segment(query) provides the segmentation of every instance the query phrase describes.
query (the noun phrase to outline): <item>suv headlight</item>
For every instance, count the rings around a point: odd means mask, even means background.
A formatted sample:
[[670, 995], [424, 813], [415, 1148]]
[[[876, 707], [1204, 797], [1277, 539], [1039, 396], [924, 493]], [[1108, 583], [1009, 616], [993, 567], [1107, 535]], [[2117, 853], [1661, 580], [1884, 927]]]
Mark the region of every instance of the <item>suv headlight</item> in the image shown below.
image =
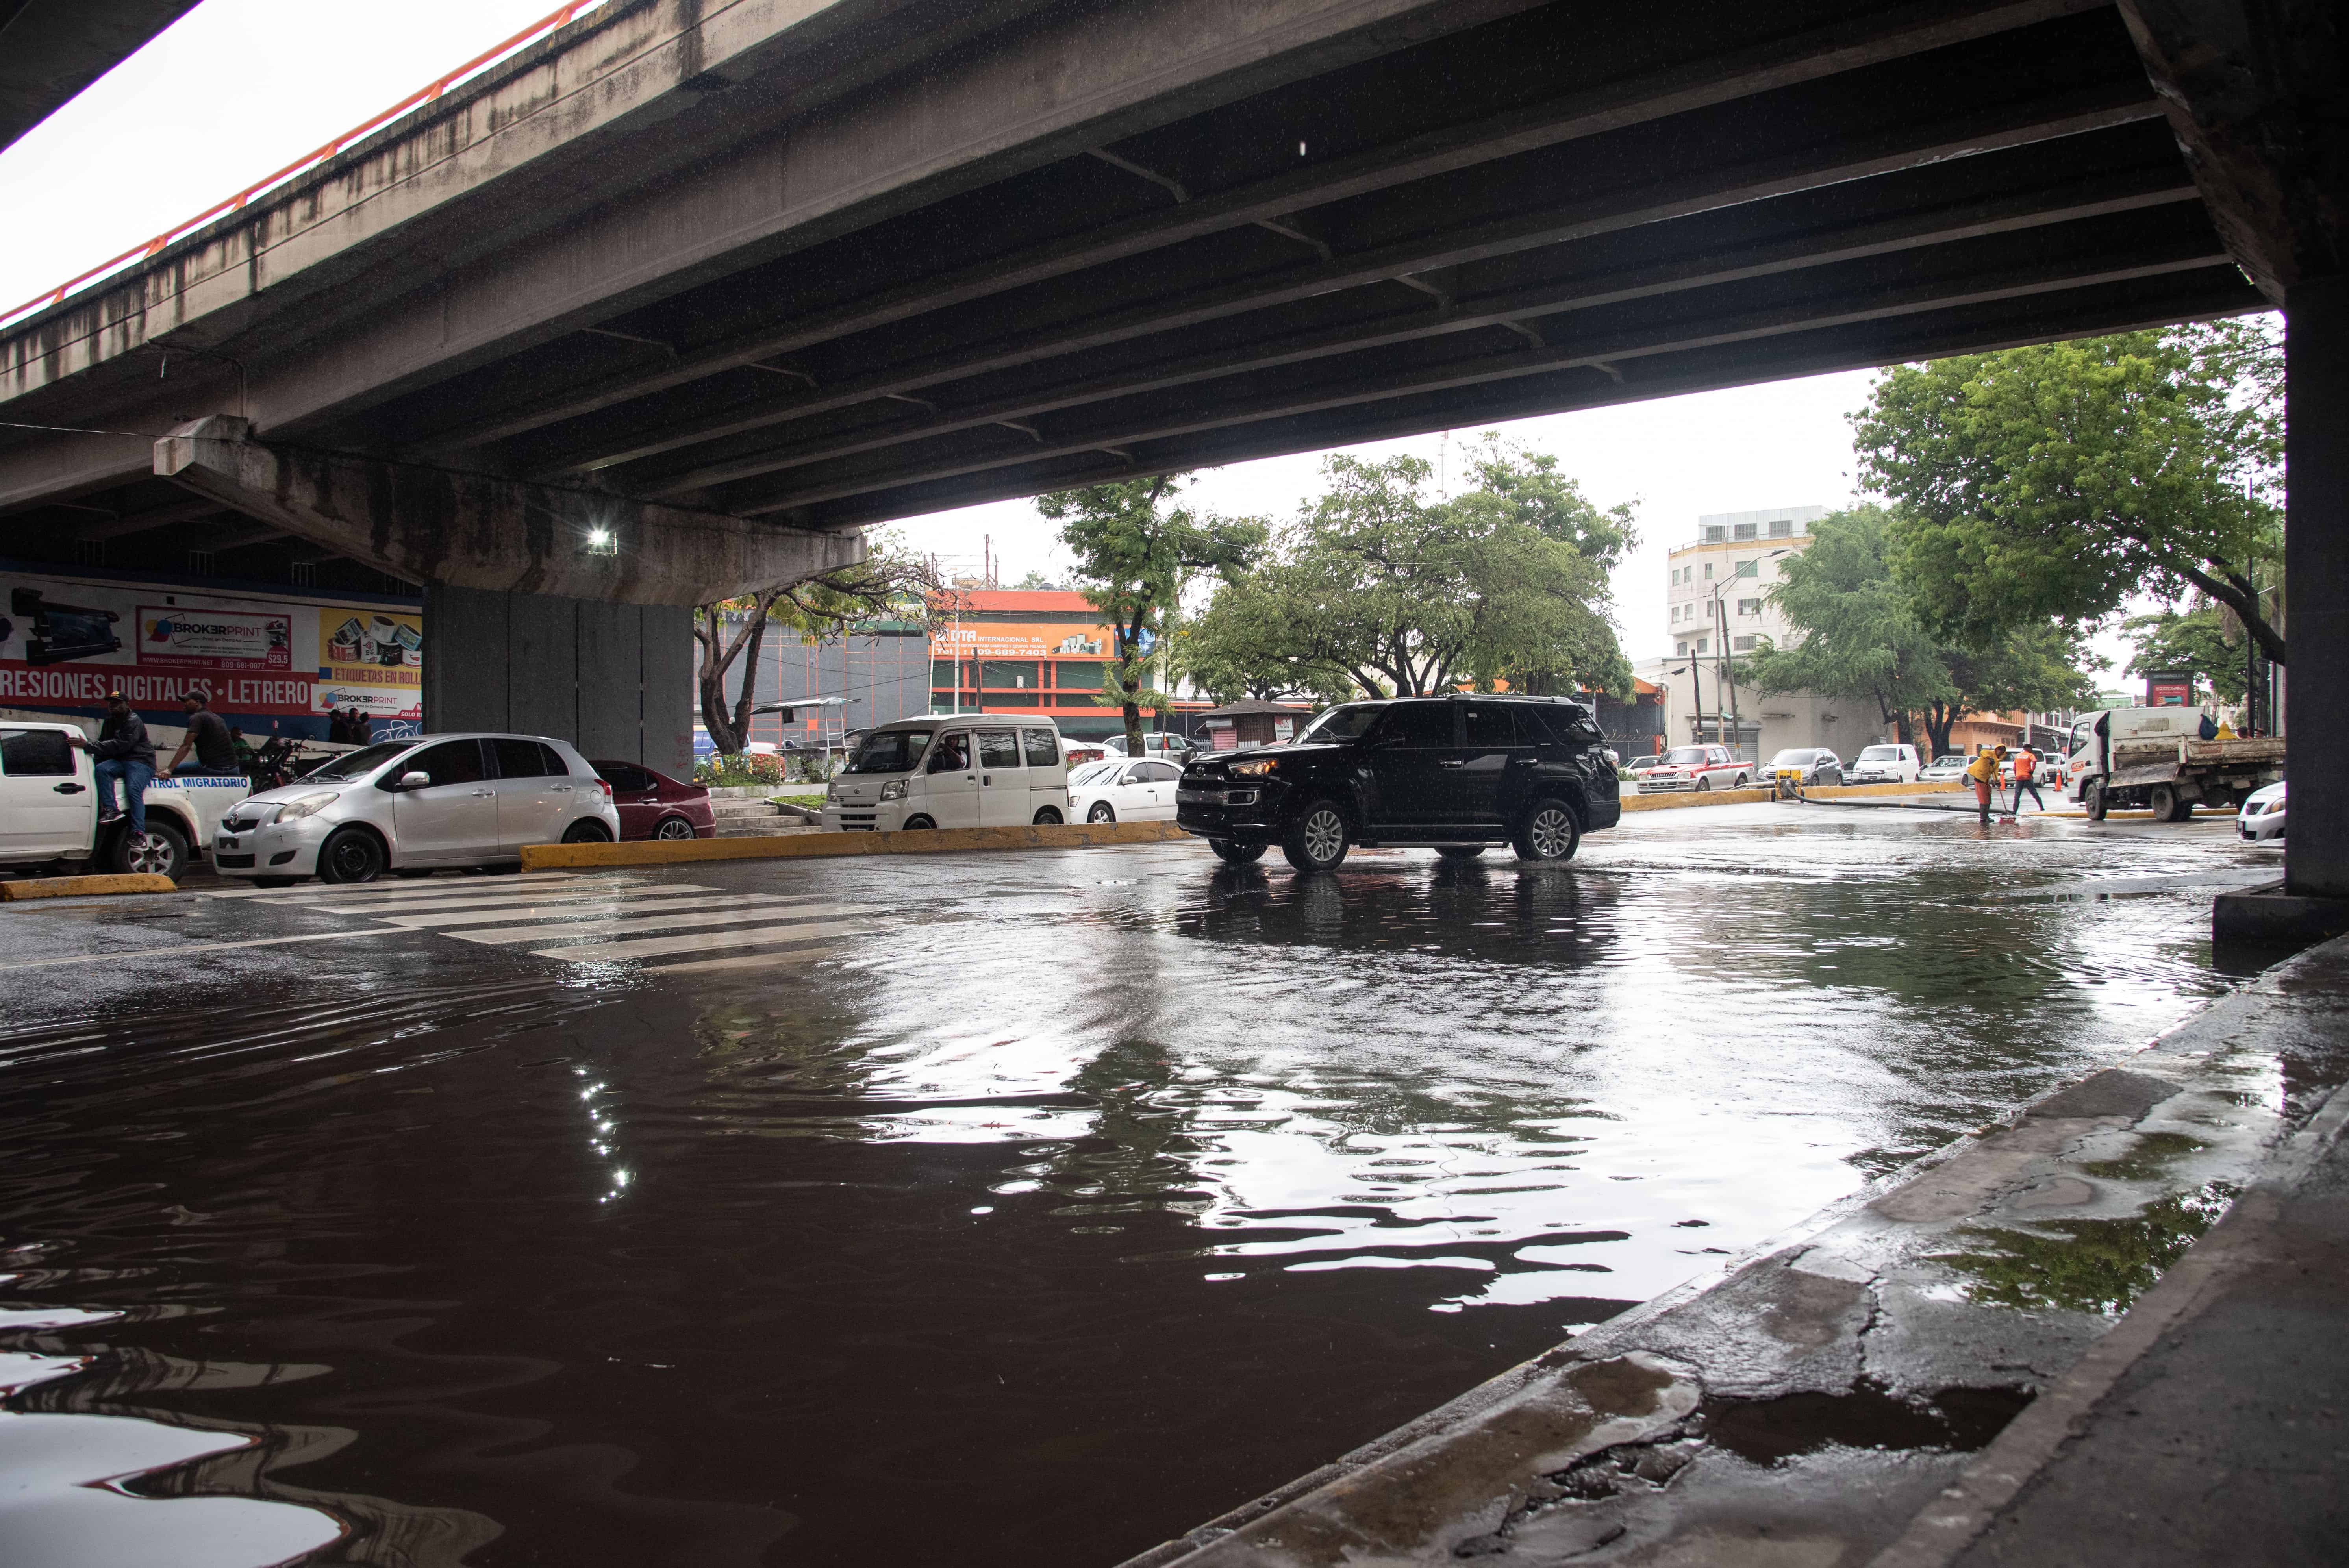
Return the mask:
[[1237, 777], [1257, 778], [1268, 775], [1276, 771], [1278, 765], [1278, 758], [1257, 758], [1235, 761], [1228, 765], [1228, 774]]
[[879, 799], [884, 802], [905, 799], [906, 796], [906, 782], [903, 779], [893, 779], [884, 783], [880, 791]]
[[339, 792], [323, 792], [302, 797], [279, 808], [272, 820], [277, 823], [288, 822], [313, 815], [338, 799]]

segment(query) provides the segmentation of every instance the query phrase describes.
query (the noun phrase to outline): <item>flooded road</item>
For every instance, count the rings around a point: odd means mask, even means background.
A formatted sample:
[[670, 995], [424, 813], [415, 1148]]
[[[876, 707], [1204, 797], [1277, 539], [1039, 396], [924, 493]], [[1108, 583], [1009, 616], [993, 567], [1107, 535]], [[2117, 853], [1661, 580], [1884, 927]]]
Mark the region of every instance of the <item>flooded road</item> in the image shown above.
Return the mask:
[[1200, 847], [691, 866], [634, 876], [471, 878], [0, 913], [0, 1561], [83, 1568], [137, 1563], [1112, 1563], [1315, 1465], [1808, 1214], [1856, 1185], [2137, 1046], [2231, 984], [2209, 961], [2209, 900], [2277, 863], [2210, 827], [2144, 830], [1758, 807], [1651, 813], [1591, 840], [1569, 870], [1363, 853], [1332, 879], [1219, 867]]

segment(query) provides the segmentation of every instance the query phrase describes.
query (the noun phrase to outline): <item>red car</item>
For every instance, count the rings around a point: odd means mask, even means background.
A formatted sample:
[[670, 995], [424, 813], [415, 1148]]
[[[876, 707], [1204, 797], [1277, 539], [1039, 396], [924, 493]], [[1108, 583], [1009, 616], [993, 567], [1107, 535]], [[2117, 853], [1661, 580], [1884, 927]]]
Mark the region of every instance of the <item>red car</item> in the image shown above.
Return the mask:
[[708, 788], [679, 781], [638, 764], [615, 760], [594, 760], [590, 764], [609, 786], [620, 820], [621, 840], [678, 840], [715, 837], [715, 822]]

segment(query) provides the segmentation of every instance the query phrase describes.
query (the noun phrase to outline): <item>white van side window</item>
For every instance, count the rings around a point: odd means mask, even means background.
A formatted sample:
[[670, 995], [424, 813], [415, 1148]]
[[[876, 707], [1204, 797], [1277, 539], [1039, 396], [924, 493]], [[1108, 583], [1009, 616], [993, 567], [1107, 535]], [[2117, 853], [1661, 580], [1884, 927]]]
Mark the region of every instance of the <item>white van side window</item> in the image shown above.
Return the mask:
[[988, 769], [1009, 769], [1020, 768], [1022, 764], [1019, 747], [1014, 733], [1009, 730], [982, 730], [978, 733], [980, 768]]
[[1032, 768], [1045, 768], [1058, 766], [1061, 760], [1061, 754], [1055, 737], [1051, 731], [1024, 727], [1020, 732], [1027, 765]]

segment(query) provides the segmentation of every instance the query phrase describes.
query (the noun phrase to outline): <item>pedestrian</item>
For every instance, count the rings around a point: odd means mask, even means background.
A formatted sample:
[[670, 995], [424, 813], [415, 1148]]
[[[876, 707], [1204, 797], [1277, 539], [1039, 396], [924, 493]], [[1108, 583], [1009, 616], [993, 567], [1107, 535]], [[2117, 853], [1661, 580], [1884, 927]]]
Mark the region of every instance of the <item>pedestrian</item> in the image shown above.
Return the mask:
[[209, 708], [207, 695], [192, 691], [182, 696], [186, 726], [186, 736], [160, 776], [167, 778], [177, 776], [191, 750], [195, 752], [198, 766], [195, 771], [203, 775], [233, 775], [241, 772], [230, 730], [219, 715]]
[[[144, 791], [154, 777], [155, 750], [140, 718], [129, 706], [124, 693], [117, 688], [107, 695], [108, 717], [102, 721], [97, 741], [78, 743], [98, 758], [94, 769], [99, 797], [98, 824], [105, 825], [129, 817], [133, 839], [145, 836]], [[118, 782], [127, 797], [124, 808], [118, 809], [115, 799]]]
[[1986, 748], [1978, 752], [1965, 769], [1965, 777], [1971, 781], [1977, 801], [1980, 822], [1988, 826], [1992, 817], [1992, 805], [1999, 769], [1997, 760]]
[[347, 717], [347, 740], [356, 745], [367, 745], [372, 742], [371, 718], [354, 705], [348, 711]]
[[255, 755], [254, 749], [239, 727], [231, 727], [229, 732], [232, 747], [237, 762], [237, 770], [250, 776], [255, 767]]
[[343, 710], [330, 708], [326, 739], [331, 744], [340, 744], [348, 741], [347, 730]]
[[2038, 810], [2044, 813], [2047, 809], [2035, 781], [2038, 758], [2034, 749], [2023, 745], [2016, 753], [2013, 759], [2013, 815], [2019, 818], [2020, 803], [2025, 790], [2029, 791]]

